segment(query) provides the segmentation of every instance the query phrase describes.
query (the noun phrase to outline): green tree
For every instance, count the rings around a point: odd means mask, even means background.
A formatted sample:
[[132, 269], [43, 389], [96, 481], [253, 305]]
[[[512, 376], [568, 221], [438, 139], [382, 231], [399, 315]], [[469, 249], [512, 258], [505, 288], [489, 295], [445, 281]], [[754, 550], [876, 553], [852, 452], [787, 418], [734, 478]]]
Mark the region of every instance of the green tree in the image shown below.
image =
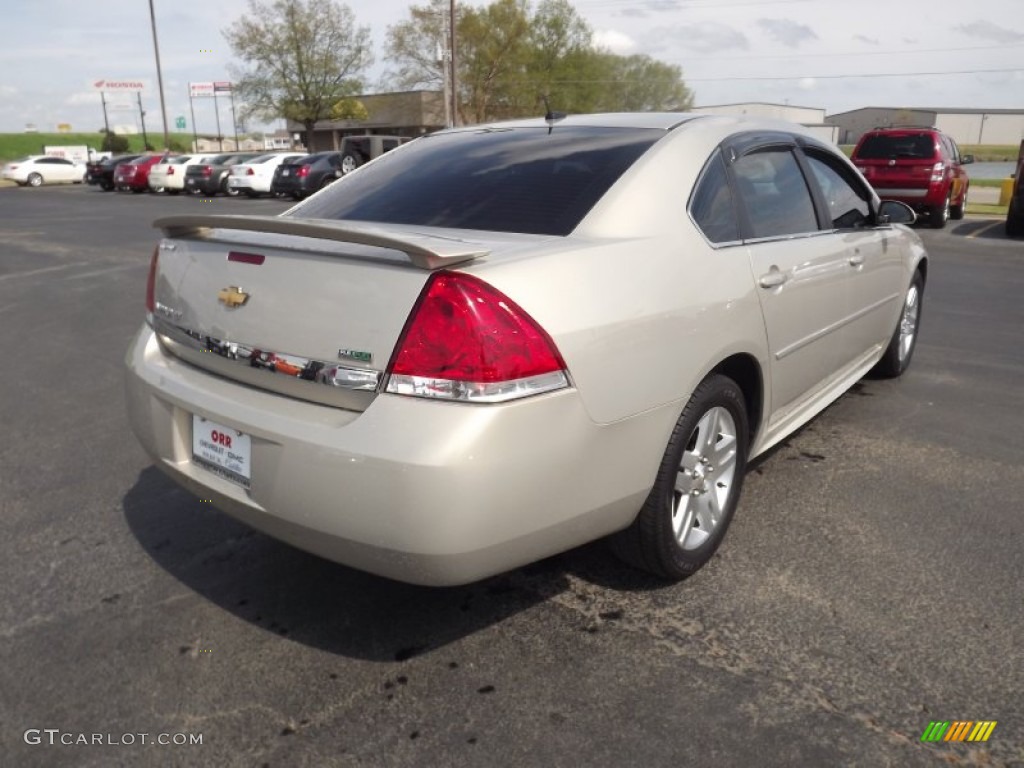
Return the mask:
[[373, 62], [369, 27], [356, 27], [354, 13], [346, 6], [333, 0], [249, 0], [249, 13], [233, 22], [223, 33], [234, 53], [248, 68], [231, 67], [236, 95], [246, 104], [243, 118], [255, 115], [267, 121], [282, 117], [301, 123], [305, 128], [307, 146], [312, 146], [312, 132], [316, 121], [330, 118], [333, 105], [362, 91], [364, 72]]
[[101, 151], [109, 151], [115, 153], [123, 153], [128, 151], [129, 147], [129, 142], [126, 137], [109, 132], [105, 134], [101, 147]]
[[[393, 63], [384, 80], [386, 86], [398, 90], [425, 89], [441, 90], [444, 86], [444, 64], [443, 55], [447, 48], [449, 0], [431, 0], [428, 5], [409, 7], [410, 18], [389, 27], [385, 46], [386, 56]], [[457, 10], [458, 16], [463, 16], [461, 4]]]
[[[546, 98], [552, 109], [565, 112], [626, 111], [685, 109], [692, 105], [692, 95], [683, 82], [681, 69], [644, 55], [624, 57], [594, 47], [592, 30], [567, 0], [542, 0], [533, 10], [527, 0], [493, 0], [486, 6], [459, 5], [456, 22], [458, 101], [462, 123], [539, 114]], [[444, 87], [443, 53], [447, 47], [448, 0], [431, 0], [428, 5], [410, 7], [410, 18], [388, 28], [386, 50], [392, 65], [384, 84], [397, 89]]]
[[646, 55], [635, 55], [626, 57], [605, 53], [610, 74], [601, 108], [613, 111], [685, 111], [693, 107], [693, 94], [684, 84], [681, 67], [660, 62]]

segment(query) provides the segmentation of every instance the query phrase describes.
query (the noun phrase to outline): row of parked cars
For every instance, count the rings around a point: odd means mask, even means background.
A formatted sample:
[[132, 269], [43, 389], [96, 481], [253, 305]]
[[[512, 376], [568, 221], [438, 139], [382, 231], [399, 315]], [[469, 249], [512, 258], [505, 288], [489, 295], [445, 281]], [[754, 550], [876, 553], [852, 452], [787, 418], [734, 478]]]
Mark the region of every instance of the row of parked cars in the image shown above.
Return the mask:
[[188, 193], [210, 196], [222, 193], [232, 196], [280, 195], [300, 199], [313, 193], [372, 159], [409, 140], [403, 137], [377, 136], [346, 137], [341, 150], [311, 153], [281, 151], [265, 153], [249, 152], [179, 155], [161, 154], [124, 155], [87, 164], [84, 181], [108, 191]]
[[314, 153], [296, 152], [263, 152], [203, 153], [179, 155], [168, 153], [126, 154], [82, 164], [68, 159], [43, 155], [33, 155], [8, 163], [0, 173], [0, 177], [12, 180], [22, 186], [40, 186], [45, 183], [66, 182], [84, 182], [107, 191], [190, 193], [211, 196], [221, 193], [233, 196], [283, 195], [298, 199], [308, 196], [372, 159], [408, 141], [406, 137], [368, 135], [345, 137], [340, 150]]

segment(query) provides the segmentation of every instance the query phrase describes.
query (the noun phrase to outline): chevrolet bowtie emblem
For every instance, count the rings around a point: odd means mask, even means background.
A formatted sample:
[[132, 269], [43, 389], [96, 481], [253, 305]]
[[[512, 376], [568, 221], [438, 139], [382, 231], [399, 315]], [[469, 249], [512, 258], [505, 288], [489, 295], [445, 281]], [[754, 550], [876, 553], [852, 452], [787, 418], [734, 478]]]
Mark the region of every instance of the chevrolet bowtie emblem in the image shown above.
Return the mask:
[[244, 292], [240, 287], [235, 286], [231, 286], [221, 290], [218, 294], [218, 301], [230, 308], [236, 308], [240, 306], [245, 305], [249, 298], [249, 294]]

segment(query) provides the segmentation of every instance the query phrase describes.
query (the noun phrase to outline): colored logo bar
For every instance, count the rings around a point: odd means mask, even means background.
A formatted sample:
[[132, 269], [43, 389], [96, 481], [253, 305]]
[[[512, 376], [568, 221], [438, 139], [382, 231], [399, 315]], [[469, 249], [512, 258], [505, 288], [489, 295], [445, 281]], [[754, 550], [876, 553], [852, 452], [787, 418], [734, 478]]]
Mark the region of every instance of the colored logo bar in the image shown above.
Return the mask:
[[920, 738], [922, 742], [956, 741], [983, 742], [988, 740], [997, 724], [997, 721], [931, 721]]

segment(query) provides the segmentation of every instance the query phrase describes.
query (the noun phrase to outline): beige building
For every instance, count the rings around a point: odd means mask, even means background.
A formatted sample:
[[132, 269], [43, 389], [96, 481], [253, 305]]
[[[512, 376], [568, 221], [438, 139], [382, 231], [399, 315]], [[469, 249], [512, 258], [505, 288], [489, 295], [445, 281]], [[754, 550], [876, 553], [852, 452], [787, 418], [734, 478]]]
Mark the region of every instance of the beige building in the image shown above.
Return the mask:
[[[342, 138], [347, 135], [378, 134], [414, 137], [445, 127], [445, 109], [443, 93], [435, 91], [407, 91], [354, 97], [367, 110], [366, 120], [322, 120], [315, 124], [311, 152], [340, 149]], [[289, 120], [288, 130], [301, 136], [305, 140], [304, 125]]]
[[828, 116], [825, 121], [838, 127], [842, 144], [853, 144], [866, 132], [874, 128], [900, 126], [923, 127], [935, 127], [948, 134], [959, 144], [1002, 144], [1017, 145], [1024, 137], [1024, 110], [995, 109], [915, 108], [867, 107]]

